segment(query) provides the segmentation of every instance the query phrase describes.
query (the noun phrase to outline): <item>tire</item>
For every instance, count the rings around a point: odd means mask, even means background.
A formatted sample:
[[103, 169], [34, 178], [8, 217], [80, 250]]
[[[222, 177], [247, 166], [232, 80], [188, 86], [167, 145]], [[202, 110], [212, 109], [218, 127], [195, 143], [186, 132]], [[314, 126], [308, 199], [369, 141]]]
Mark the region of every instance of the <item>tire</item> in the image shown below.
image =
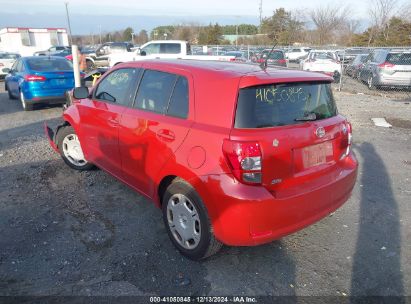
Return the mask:
[[19, 98], [22, 105], [23, 110], [26, 111], [31, 111], [33, 110], [33, 106], [32, 104], [28, 104], [25, 99], [24, 95], [22, 91], [20, 91], [20, 98]]
[[375, 90], [376, 88], [374, 77], [371, 75], [370, 75], [367, 80], [367, 86], [369, 90]]
[[175, 247], [179, 250], [181, 254], [192, 260], [200, 260], [208, 257], [218, 252], [223, 244], [217, 240], [214, 235], [207, 211], [200, 197], [193, 187], [186, 182], [180, 179], [176, 179], [173, 183], [168, 186], [162, 199], [162, 206], [163, 220], [168, 234]]
[[90, 60], [86, 60], [86, 67], [87, 71], [93, 71], [91, 70], [95, 69], [95, 67], [94, 63]]
[[65, 163], [70, 167], [76, 170], [83, 171], [94, 169], [94, 165], [88, 162], [84, 157], [81, 147], [80, 142], [74, 130], [71, 126], [66, 126], [61, 128], [60, 128], [56, 136], [57, 140], [57, 145], [61, 156]]
[[5, 84], [5, 89], [8, 93], [8, 96], [10, 100], [15, 100], [16, 98], [16, 97], [12, 95], [11, 91], [9, 90], [6, 83]]

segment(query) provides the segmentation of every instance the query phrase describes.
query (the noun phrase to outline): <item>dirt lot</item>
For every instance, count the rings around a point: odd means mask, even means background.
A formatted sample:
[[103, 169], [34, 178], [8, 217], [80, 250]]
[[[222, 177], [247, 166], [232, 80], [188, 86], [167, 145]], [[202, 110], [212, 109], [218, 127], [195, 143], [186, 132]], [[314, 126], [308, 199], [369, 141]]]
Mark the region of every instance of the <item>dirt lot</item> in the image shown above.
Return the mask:
[[[68, 168], [49, 146], [42, 129], [44, 119], [55, 125], [61, 113], [61, 107], [42, 108], [32, 112], [23, 112], [18, 101], [8, 99], [7, 95], [1, 88], [0, 96], [0, 295], [237, 295], [311, 295], [325, 296], [370, 295], [411, 295], [411, 128], [411, 105], [403, 98], [401, 102], [379, 97], [335, 92], [340, 112], [348, 116], [354, 126], [354, 150], [360, 162], [358, 181], [351, 199], [338, 211], [314, 225], [283, 239], [263, 246], [246, 248], [225, 247], [215, 256], [203, 262], [193, 262], [183, 258], [173, 247], [162, 224], [161, 213], [152, 203], [134, 192], [101, 170], [79, 173]], [[395, 125], [389, 129], [374, 127], [371, 117], [385, 117]]]

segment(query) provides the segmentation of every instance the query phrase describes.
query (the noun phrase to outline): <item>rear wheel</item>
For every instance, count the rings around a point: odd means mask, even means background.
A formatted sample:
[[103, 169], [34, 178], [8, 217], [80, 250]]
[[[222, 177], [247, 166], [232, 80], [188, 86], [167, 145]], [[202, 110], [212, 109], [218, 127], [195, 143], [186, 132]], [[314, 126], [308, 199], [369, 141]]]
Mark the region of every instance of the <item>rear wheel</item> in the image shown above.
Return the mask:
[[7, 85], [6, 81], [5, 84], [5, 90], [8, 92], [8, 96], [10, 100], [12, 100], [16, 99], [15, 96], [13, 96]]
[[72, 168], [80, 171], [89, 170], [95, 166], [87, 161], [84, 156], [79, 139], [74, 130], [71, 126], [65, 126], [58, 131], [57, 136], [57, 142], [58, 146], [61, 156], [66, 164]]
[[33, 110], [33, 106], [32, 104], [28, 104], [25, 99], [24, 95], [22, 91], [20, 91], [20, 100], [24, 111], [31, 111]]
[[185, 256], [193, 260], [199, 260], [210, 256], [214, 254], [222, 247], [222, 243], [215, 238], [211, 224], [205, 207], [200, 197], [194, 189], [185, 181], [177, 179], [168, 187], [163, 197], [162, 202], [163, 219], [169, 236], [175, 247]]

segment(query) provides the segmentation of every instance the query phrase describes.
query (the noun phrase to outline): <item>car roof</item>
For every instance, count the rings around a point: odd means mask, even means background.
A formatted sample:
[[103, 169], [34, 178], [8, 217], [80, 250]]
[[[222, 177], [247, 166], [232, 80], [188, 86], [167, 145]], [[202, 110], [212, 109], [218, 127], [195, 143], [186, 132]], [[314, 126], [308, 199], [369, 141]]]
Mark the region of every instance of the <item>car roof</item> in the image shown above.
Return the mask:
[[[199, 76], [209, 77], [209, 73], [218, 72], [220, 78], [254, 78], [254, 83], [250, 82], [250, 86], [258, 84], [303, 81], [330, 81], [331, 78], [325, 75], [313, 72], [304, 71], [278, 67], [270, 67], [263, 69], [258, 65], [253, 64], [218, 61], [190, 60], [174, 59], [153, 59], [149, 60], [143, 60], [144, 64], [162, 66], [166, 65], [171, 68], [182, 69]], [[118, 67], [125, 66], [140, 66], [139, 61], [135, 62], [129, 62], [117, 65]]]

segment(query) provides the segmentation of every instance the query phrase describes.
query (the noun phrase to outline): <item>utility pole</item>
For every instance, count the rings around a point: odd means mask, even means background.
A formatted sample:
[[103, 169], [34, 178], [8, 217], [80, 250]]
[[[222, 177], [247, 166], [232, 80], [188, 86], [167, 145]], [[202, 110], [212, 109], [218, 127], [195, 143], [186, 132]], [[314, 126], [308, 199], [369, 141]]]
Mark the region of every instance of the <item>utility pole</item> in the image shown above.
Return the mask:
[[71, 27], [69, 15], [68, 6], [68, 2], [65, 2], [66, 13], [68, 26], [69, 32], [69, 40], [71, 46], [72, 44], [72, 36]]
[[102, 44], [102, 28], [100, 24], [99, 26], [99, 31], [100, 45]]
[[262, 7], [263, 3], [262, 1], [264, 0], [260, 0], [259, 7], [259, 30], [261, 34], [262, 17]]

